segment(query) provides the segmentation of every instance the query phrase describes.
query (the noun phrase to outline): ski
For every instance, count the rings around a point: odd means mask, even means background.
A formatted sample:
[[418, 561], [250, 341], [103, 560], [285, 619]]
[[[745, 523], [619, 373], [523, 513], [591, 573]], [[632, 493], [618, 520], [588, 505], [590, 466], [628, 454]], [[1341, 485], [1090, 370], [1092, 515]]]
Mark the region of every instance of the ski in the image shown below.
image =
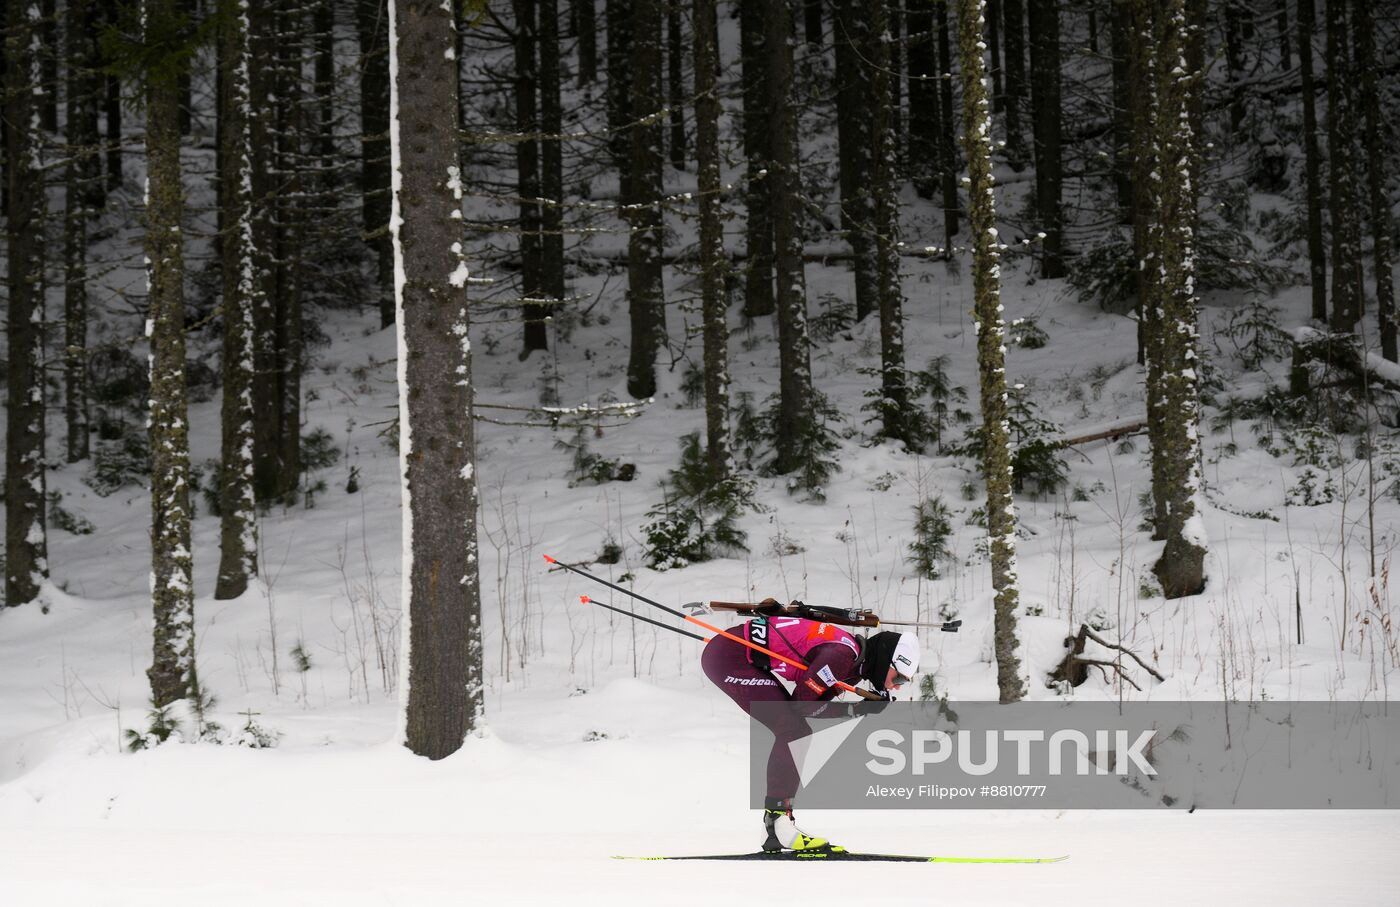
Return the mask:
[[694, 859], [765, 859], [769, 861], [811, 861], [815, 859], [824, 859], [828, 862], [945, 862], [949, 864], [1032, 864], [1036, 862], [1063, 862], [1071, 856], [1067, 854], [1062, 857], [915, 857], [905, 854], [863, 854], [859, 851], [779, 851], [774, 854], [764, 851], [758, 851], [753, 854], [691, 854], [684, 857], [613, 857], [613, 859]]

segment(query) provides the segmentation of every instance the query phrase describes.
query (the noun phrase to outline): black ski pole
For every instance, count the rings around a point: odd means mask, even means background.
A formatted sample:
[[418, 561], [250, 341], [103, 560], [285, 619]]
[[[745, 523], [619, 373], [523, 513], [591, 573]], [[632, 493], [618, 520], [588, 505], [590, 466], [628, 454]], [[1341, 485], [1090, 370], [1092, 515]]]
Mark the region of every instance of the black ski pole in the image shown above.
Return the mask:
[[708, 642], [707, 638], [699, 635], [626, 610], [592, 599], [588, 596], [580, 596], [581, 603], [594, 604], [628, 617], [660, 627], [703, 642]]

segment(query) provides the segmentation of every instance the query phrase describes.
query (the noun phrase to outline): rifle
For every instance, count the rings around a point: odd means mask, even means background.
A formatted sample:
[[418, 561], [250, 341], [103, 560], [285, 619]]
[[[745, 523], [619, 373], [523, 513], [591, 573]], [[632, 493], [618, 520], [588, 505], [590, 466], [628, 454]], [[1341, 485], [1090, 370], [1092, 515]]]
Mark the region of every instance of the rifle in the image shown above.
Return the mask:
[[795, 600], [785, 605], [771, 598], [755, 603], [747, 602], [701, 601], [687, 603], [682, 606], [692, 613], [734, 612], [743, 615], [759, 615], [795, 617], [846, 626], [869, 627], [878, 627], [883, 625], [934, 628], [947, 632], [958, 632], [962, 623], [961, 619], [933, 622], [882, 620], [874, 611], [807, 604], [801, 601]]

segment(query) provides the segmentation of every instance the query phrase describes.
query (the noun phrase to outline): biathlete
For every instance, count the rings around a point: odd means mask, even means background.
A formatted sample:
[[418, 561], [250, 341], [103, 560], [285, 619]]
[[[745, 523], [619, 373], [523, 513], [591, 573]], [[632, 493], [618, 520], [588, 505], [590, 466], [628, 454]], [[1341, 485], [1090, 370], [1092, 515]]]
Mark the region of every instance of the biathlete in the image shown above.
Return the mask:
[[[808, 666], [805, 671], [719, 635], [708, 641], [700, 662], [707, 677], [749, 715], [755, 703], [792, 701], [803, 702], [829, 701], [840, 692], [839, 683], [854, 685], [863, 680], [884, 700], [892, 699], [892, 692], [911, 681], [919, 667], [920, 645], [915, 634], [883, 631], [863, 639], [834, 624], [804, 618], [761, 615], [727, 632]], [[778, 716], [760, 718], [776, 737], [767, 763], [767, 788], [764, 813], [764, 851], [840, 849], [826, 840], [798, 830], [793, 817], [793, 798], [799, 788], [799, 774], [789, 744], [811, 733], [805, 718], [784, 710]], [[779, 678], [794, 683], [790, 693]]]

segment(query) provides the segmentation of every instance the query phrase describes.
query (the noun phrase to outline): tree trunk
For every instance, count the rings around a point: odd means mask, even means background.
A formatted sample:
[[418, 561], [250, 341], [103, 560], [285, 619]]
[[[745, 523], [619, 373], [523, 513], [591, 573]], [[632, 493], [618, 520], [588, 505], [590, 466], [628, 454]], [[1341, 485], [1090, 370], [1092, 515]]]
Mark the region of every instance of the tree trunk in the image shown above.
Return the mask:
[[[145, 243], [149, 280], [147, 334], [150, 347], [150, 410], [148, 428], [151, 465], [152, 549], [151, 581], [154, 616], [153, 664], [148, 671], [154, 705], [159, 708], [195, 694], [194, 600], [192, 566], [188, 420], [186, 399], [182, 227], [184, 203], [180, 155], [179, 90], [175, 74], [162, 66], [146, 73], [147, 225]], [[175, 0], [144, 0], [144, 21], [158, 21], [175, 16]]]
[[275, 497], [287, 504], [295, 504], [300, 472], [302, 337], [302, 309], [305, 274], [303, 258], [307, 212], [304, 190], [308, 142], [302, 66], [304, 51], [304, 19], [299, 0], [283, 0], [278, 12], [278, 116], [277, 169], [281, 188], [277, 200], [277, 282], [276, 317], [277, 479]]
[[34, 86], [36, 103], [40, 119], [40, 130], [55, 134], [58, 130], [58, 111], [59, 51], [57, 4], [56, 0], [37, 0], [42, 8], [38, 28], [38, 55], [40, 75]]
[[940, 144], [941, 153], [942, 191], [945, 231], [945, 246], [950, 256], [954, 237], [959, 231], [958, 172], [960, 168], [955, 138], [955, 108], [953, 102], [953, 61], [951, 50], [948, 11], [949, 0], [939, 0], [936, 7], [939, 58], [941, 76], [940, 85], [940, 101], [942, 136]]
[[1064, 277], [1061, 197], [1062, 181], [1059, 17], [1054, 0], [1028, 0], [1029, 23], [1031, 35], [1030, 47], [1037, 211], [1044, 236], [1042, 243], [1042, 277], [1051, 278]]
[[[771, 136], [768, 119], [770, 94], [764, 21], [766, 8], [770, 0], [740, 0], [744, 150], [747, 163], [745, 200], [748, 215], [746, 225], [747, 264], [743, 313], [746, 318], [753, 319], [774, 313], [776, 304], [774, 292], [774, 267], [773, 206], [775, 202], [772, 174], [763, 175], [769, 168]], [[775, 3], [788, 0], [771, 0]]]
[[623, 168], [630, 150], [630, 124], [633, 118], [633, 106], [631, 97], [632, 69], [632, 37], [635, 0], [605, 0], [605, 15], [608, 40], [606, 61], [608, 82], [606, 88], [607, 121], [610, 132], [609, 149], [620, 170], [624, 173], [620, 178], [625, 193], [627, 180]]
[[[551, 300], [562, 300], [566, 294], [566, 277], [564, 255], [563, 214], [564, 182], [563, 178], [562, 141], [556, 138], [543, 138], [540, 143], [541, 187], [543, 197], [548, 200], [540, 209], [540, 221], [543, 233], [541, 240], [541, 269], [540, 280], [542, 295]], [[559, 21], [558, 0], [538, 0], [539, 30], [539, 74], [541, 131], [546, 136], [560, 136], [563, 131], [561, 92]], [[546, 313], [553, 314], [559, 303], [554, 301], [545, 308]]]
[[718, 69], [718, 41], [715, 0], [692, 0], [692, 31], [694, 51], [695, 129], [700, 222], [699, 231], [700, 273], [702, 302], [707, 462], [712, 480], [722, 480], [730, 474], [732, 455], [728, 428], [729, 394], [727, 308], [725, 294], [727, 262], [724, 254], [719, 136], [720, 101], [716, 92]]
[[687, 100], [684, 88], [683, 71], [682, 14], [680, 0], [671, 0], [666, 7], [667, 33], [667, 93], [670, 125], [669, 138], [670, 163], [676, 170], [685, 170], [687, 157], [684, 118], [684, 110]]
[[804, 0], [803, 5], [804, 35], [805, 42], [815, 47], [819, 47], [822, 43], [823, 23], [822, 0]]
[[1133, 188], [1131, 168], [1132, 155], [1130, 150], [1133, 111], [1131, 98], [1133, 89], [1129, 77], [1129, 59], [1131, 54], [1129, 36], [1131, 25], [1130, 0], [1113, 0], [1111, 20], [1113, 97], [1113, 137], [1114, 143], [1113, 166], [1114, 181], [1121, 224], [1133, 223]]
[[388, 221], [391, 196], [388, 135], [389, 93], [387, 0], [357, 0], [356, 7], [360, 57], [361, 87], [361, 184], [363, 227], [369, 245], [375, 257], [376, 275], [375, 284], [381, 327], [390, 326], [395, 316], [394, 293], [393, 250], [388, 231]]
[[1290, 30], [1288, 14], [1288, 0], [1278, 0], [1278, 10], [1276, 16], [1279, 44], [1279, 71], [1286, 73], [1291, 69], [1291, 56]]
[[[900, 441], [915, 450], [919, 444], [911, 414], [905, 358], [902, 301], [899, 271], [896, 137], [894, 127], [894, 101], [890, 87], [895, 75], [888, 64], [889, 44], [882, 40], [874, 43], [871, 86], [873, 181], [873, 221], [880, 322], [881, 358], [881, 396], [879, 409], [884, 437]], [[887, 0], [867, 0], [872, 30], [878, 35], [886, 34], [889, 28]]]
[[969, 216], [973, 250], [974, 319], [979, 327], [977, 338], [984, 442], [983, 472], [987, 491], [986, 507], [994, 598], [994, 641], [1000, 703], [1018, 702], [1026, 695], [1026, 683], [1017, 631], [1018, 585], [1015, 563], [1015, 518], [1007, 418], [1007, 391], [1005, 377], [1005, 328], [1000, 300], [999, 259], [991, 152], [990, 111], [985, 89], [982, 32], [985, 3], [981, 0], [958, 0], [959, 39], [963, 95], [964, 145], [969, 175]]
[[220, 524], [220, 561], [214, 598], [224, 600], [240, 597], [257, 570], [256, 502], [253, 479], [253, 406], [251, 380], [254, 367], [253, 346], [253, 317], [259, 285], [254, 272], [252, 200], [252, 152], [249, 134], [248, 0], [222, 0], [225, 17], [221, 30], [224, 100], [220, 131], [225, 234], [222, 252], [222, 300], [224, 332], [222, 353], [221, 458], [219, 480]]
[[1240, 83], [1245, 78], [1243, 62], [1242, 9], [1232, 0], [1225, 0], [1224, 7], [1225, 39], [1225, 53], [1228, 72], [1230, 103], [1230, 126], [1232, 133], [1238, 133], [1243, 124], [1245, 113], [1244, 87]]
[[1331, 329], [1336, 332], [1354, 332], [1361, 316], [1363, 300], [1360, 243], [1359, 199], [1355, 180], [1356, 162], [1353, 156], [1356, 136], [1351, 51], [1348, 36], [1347, 0], [1325, 0], [1327, 23], [1327, 71], [1329, 175], [1330, 189], [1329, 206], [1332, 234], [1332, 296]]
[[780, 377], [775, 469], [780, 475], [801, 466], [804, 439], [811, 437], [814, 418], [803, 262], [802, 218], [798, 136], [793, 88], [793, 49], [790, 39], [792, 22], [790, 0], [774, 0], [765, 4], [764, 32], [770, 105], [768, 109], [772, 154], [770, 174], [778, 328]]
[[993, 115], [1003, 113], [1005, 99], [1003, 83], [1003, 72], [1001, 58], [1001, 0], [988, 0], [986, 9], [987, 19], [987, 41], [990, 52], [990, 74], [992, 95], [991, 100]]
[[67, 129], [68, 159], [65, 169], [65, 273], [64, 278], [65, 312], [64, 348], [66, 448], [67, 462], [76, 463], [89, 457], [89, 420], [87, 329], [88, 316], [87, 267], [87, 220], [102, 202], [94, 197], [101, 182], [98, 154], [97, 115], [97, 52], [91, 0], [68, 0], [65, 34], [67, 53]]
[[[123, 181], [123, 153], [121, 145], [122, 129], [122, 90], [120, 77], [109, 72], [105, 79], [105, 99], [104, 104], [106, 161], [106, 188], [113, 193], [121, 188]], [[104, 28], [120, 29], [120, 0], [103, 0]], [[103, 54], [103, 64], [109, 65], [116, 61]]]
[[[868, 62], [875, 46], [865, 5], [861, 0], [837, 0], [833, 7], [839, 170], [842, 230], [852, 251], [856, 319], [861, 320], [878, 309], [877, 264], [875, 259], [871, 220], [872, 152], [870, 88], [871, 68]], [[931, 158], [925, 166], [931, 171], [935, 163]]]
[[903, 5], [891, 6], [887, 5], [887, 27], [885, 40], [889, 43], [887, 54], [889, 61], [889, 91], [891, 102], [893, 142], [897, 169], [902, 170], [906, 157], [906, 136], [902, 115], [904, 109], [903, 92], [905, 65], [905, 40], [907, 32], [904, 26]]
[[1378, 320], [1383, 357], [1392, 362], [1397, 361], [1397, 346], [1394, 293], [1392, 278], [1392, 246], [1389, 198], [1387, 194], [1386, 153], [1384, 142], [1375, 42], [1371, 9], [1368, 0], [1355, 0], [1352, 7], [1355, 16], [1353, 32], [1357, 42], [1357, 65], [1359, 72], [1360, 102], [1365, 118], [1365, 140], [1370, 201], [1369, 210], [1372, 232]]
[[[314, 146], [316, 155], [320, 158], [319, 165], [327, 175], [335, 164], [335, 60], [334, 56], [335, 0], [316, 0], [312, 10], [314, 59], [314, 90], [316, 117]], [[329, 189], [323, 185], [322, 190]]]
[[[939, 123], [937, 46], [933, 28], [932, 0], [910, 0], [907, 16], [909, 38], [908, 61], [909, 87], [909, 142], [908, 169], [920, 198], [932, 198], [938, 169], [940, 132]], [[838, 74], [838, 93], [842, 87], [842, 80]]]
[[452, 10], [435, 0], [390, 0], [392, 89], [398, 116], [389, 130], [401, 183], [394, 197], [393, 237], [398, 271], [406, 277], [397, 293], [399, 345], [407, 360], [400, 363], [400, 461], [403, 477], [405, 666], [404, 744], [415, 754], [438, 760], [458, 751], [466, 735], [483, 726], [483, 663], [476, 519], [478, 506], [475, 460], [466, 263], [462, 255], [461, 178], [457, 155], [458, 85]]
[[655, 359], [665, 337], [665, 321], [663, 275], [663, 223], [662, 210], [663, 128], [657, 113], [662, 109], [661, 78], [661, 0], [634, 0], [632, 24], [631, 95], [635, 117], [648, 120], [631, 128], [630, 183], [626, 201], [633, 206], [628, 212], [628, 303], [631, 326], [631, 338], [627, 385], [629, 393], [636, 399], [648, 399], [656, 394]]
[[578, 86], [582, 88], [595, 82], [597, 75], [597, 32], [595, 0], [571, 0], [571, 8], [576, 23], [578, 64]]
[[538, 201], [542, 193], [540, 174], [540, 143], [535, 136], [541, 131], [537, 111], [538, 74], [537, 59], [537, 0], [512, 0], [515, 33], [514, 40], [516, 130], [526, 137], [514, 143], [517, 173], [517, 192], [519, 199], [519, 252], [521, 264], [521, 298], [525, 300], [522, 359], [527, 358], [532, 351], [548, 349], [547, 319], [551, 306], [541, 301], [546, 294], [544, 290], [543, 211]]
[[278, 85], [276, 0], [248, 0], [248, 57], [250, 96], [248, 127], [253, 158], [251, 172], [254, 241], [252, 245], [253, 278], [255, 282], [253, 400], [255, 438], [253, 446], [256, 496], [261, 503], [277, 498], [281, 490], [281, 402], [278, 378], [280, 367], [278, 324], [280, 297], [277, 256], [279, 245], [278, 201], [281, 191], [278, 175], [277, 137], [280, 131], [276, 106]]
[[1008, 163], [1014, 171], [1019, 172], [1023, 169], [1028, 158], [1021, 121], [1022, 105], [1027, 92], [1025, 62], [1025, 0], [1002, 0], [1005, 79], [1006, 153]]
[[42, 78], [35, 50], [40, 21], [39, 4], [33, 1], [7, 3], [5, 94], [6, 152], [9, 209], [6, 213], [8, 317], [5, 504], [6, 522], [5, 605], [13, 607], [33, 601], [48, 574], [45, 514], [45, 415], [42, 360], [42, 295], [44, 252], [42, 229], [45, 214], [36, 103], [33, 87]]
[[1327, 280], [1326, 257], [1322, 220], [1323, 198], [1321, 183], [1321, 162], [1317, 139], [1316, 90], [1314, 79], [1312, 46], [1315, 17], [1314, 0], [1298, 0], [1297, 21], [1299, 54], [1302, 90], [1303, 124], [1302, 137], [1305, 154], [1307, 193], [1307, 235], [1313, 319], [1320, 322], [1327, 322]]
[[1191, 182], [1193, 138], [1189, 125], [1188, 99], [1195, 74], [1188, 66], [1182, 46], [1186, 27], [1185, 0], [1167, 0], [1155, 44], [1161, 60], [1156, 69], [1157, 117], [1154, 131], [1157, 156], [1152, 178], [1155, 199], [1154, 214], [1148, 234], [1150, 307], [1160, 313], [1160, 327], [1152, 333], [1149, 356], [1156, 365], [1157, 390], [1148, 389], [1160, 402], [1159, 418], [1148, 421], [1152, 447], [1162, 455], [1161, 483], [1154, 475], [1153, 495], [1165, 511], [1165, 546], [1154, 570], [1167, 599], [1198, 594], [1204, 587], [1203, 567], [1206, 541], [1202, 519], [1202, 484], [1200, 472], [1198, 376], [1195, 280], [1193, 237], [1196, 215], [1195, 191]]

